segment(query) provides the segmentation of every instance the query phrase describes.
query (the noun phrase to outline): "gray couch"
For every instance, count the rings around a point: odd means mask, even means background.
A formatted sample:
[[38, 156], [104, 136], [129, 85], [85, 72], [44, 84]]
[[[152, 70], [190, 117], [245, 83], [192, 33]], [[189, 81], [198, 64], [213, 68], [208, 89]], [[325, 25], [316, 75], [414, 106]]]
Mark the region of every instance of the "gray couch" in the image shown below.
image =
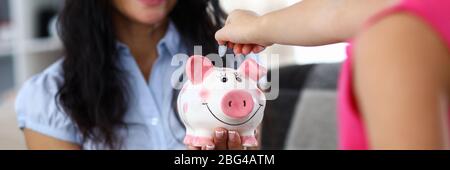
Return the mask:
[[321, 64], [317, 65], [308, 65], [284, 67], [280, 69], [280, 95], [278, 99], [273, 101], [268, 102], [263, 124], [262, 137], [262, 141], [263, 149], [314, 150], [332, 150], [337, 148], [336, 127], [336, 87], [340, 64]]

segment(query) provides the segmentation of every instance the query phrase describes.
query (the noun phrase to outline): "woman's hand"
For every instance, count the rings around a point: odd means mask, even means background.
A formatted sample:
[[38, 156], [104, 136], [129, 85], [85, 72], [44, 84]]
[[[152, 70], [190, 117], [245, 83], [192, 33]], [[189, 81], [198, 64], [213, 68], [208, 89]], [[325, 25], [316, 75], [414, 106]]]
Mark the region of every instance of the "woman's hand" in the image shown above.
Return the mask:
[[[188, 146], [188, 150], [245, 150], [243, 149], [251, 150], [255, 150], [259, 149], [259, 147], [253, 148], [245, 148], [242, 146], [240, 134], [238, 132], [234, 131], [229, 131], [226, 129], [222, 128], [219, 128], [215, 129], [215, 134], [213, 138], [214, 146], [201, 146], [203, 147]], [[257, 132], [256, 134], [256, 138], [259, 139], [258, 134]]]
[[264, 50], [268, 46], [272, 45], [272, 43], [265, 42], [261, 36], [265, 34], [260, 32], [260, 16], [253, 12], [244, 10], [236, 10], [231, 12], [228, 17], [224, 27], [217, 32], [215, 36], [220, 45], [227, 44], [228, 48], [232, 48], [235, 54], [242, 54], [246, 55], [252, 52], [258, 53]]

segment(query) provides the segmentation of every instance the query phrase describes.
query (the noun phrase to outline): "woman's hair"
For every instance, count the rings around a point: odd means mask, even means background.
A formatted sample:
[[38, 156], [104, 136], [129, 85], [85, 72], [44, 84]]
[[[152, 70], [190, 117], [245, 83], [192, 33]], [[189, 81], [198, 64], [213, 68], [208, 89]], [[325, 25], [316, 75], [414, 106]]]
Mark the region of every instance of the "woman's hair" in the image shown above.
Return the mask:
[[[119, 66], [119, 58], [116, 46], [117, 37], [114, 28], [113, 14], [116, 10], [111, 0], [66, 0], [64, 8], [60, 15], [58, 27], [59, 33], [62, 40], [65, 52], [65, 57], [62, 65], [64, 81], [55, 98], [74, 123], [82, 135], [83, 143], [89, 140], [97, 144], [101, 144], [111, 148], [119, 148], [121, 144], [115, 130], [126, 127], [124, 116], [128, 108], [128, 85], [126, 81], [126, 74]], [[174, 23], [187, 47], [192, 47], [200, 44], [206, 54], [217, 52], [217, 44], [214, 38], [214, 34], [223, 25], [226, 15], [220, 6], [218, 0], [179, 0], [168, 16]], [[191, 49], [189, 56], [193, 53]]]

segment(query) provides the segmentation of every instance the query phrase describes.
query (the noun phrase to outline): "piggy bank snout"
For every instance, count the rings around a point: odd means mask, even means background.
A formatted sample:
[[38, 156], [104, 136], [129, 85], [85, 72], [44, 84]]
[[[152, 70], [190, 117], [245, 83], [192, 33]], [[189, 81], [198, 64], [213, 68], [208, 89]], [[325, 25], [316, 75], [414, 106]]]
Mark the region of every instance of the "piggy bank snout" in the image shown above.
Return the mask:
[[254, 107], [254, 103], [252, 95], [246, 91], [242, 90], [234, 90], [224, 94], [226, 95], [222, 98], [221, 105], [222, 111], [223, 111], [225, 115], [229, 116], [229, 117], [238, 119], [243, 118], [249, 115], [252, 111]]

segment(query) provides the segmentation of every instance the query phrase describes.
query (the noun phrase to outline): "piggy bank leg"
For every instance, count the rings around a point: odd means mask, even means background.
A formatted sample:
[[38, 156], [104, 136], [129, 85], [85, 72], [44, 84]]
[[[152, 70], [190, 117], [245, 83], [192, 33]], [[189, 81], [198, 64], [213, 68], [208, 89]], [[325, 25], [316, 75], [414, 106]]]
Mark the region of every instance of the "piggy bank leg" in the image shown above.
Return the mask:
[[192, 145], [194, 137], [195, 136], [193, 132], [190, 128], [187, 128], [185, 137], [183, 141], [184, 144], [187, 145]]
[[191, 145], [197, 147], [208, 146], [214, 145], [212, 136], [213, 134], [214, 133], [210, 130], [196, 130], [194, 134], [196, 135], [192, 136], [192, 140]]
[[256, 147], [258, 146], [258, 142], [255, 136], [254, 130], [249, 130], [251, 131], [245, 131], [241, 133], [241, 136], [242, 146], [247, 147]]

